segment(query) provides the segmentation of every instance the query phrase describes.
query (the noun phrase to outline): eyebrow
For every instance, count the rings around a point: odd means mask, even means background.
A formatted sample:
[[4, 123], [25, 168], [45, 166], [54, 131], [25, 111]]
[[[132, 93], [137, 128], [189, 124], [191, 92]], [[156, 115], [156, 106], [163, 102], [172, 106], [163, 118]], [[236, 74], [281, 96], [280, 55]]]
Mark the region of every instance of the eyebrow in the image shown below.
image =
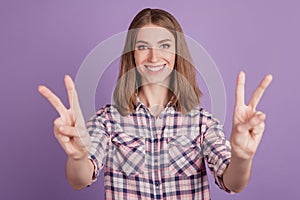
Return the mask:
[[[160, 44], [166, 42], [172, 42], [172, 40], [170, 39], [164, 39], [158, 42], [158, 44]], [[147, 41], [140, 40], [135, 43], [137, 44], [138, 43], [149, 44]]]

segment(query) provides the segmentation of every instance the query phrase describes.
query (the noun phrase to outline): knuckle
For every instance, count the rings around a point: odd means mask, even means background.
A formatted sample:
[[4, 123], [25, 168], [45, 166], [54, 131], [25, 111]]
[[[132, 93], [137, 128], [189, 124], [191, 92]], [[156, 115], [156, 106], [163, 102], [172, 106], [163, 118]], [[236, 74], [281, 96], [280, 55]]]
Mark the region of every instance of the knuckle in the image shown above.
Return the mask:
[[53, 123], [54, 123], [54, 126], [58, 126], [57, 127], [63, 124], [62, 119], [63, 118], [59, 117], [55, 119]]
[[59, 140], [59, 133], [56, 131], [54, 131], [54, 135], [57, 140]]
[[263, 122], [258, 126], [263, 129], [265, 128], [265, 123]]

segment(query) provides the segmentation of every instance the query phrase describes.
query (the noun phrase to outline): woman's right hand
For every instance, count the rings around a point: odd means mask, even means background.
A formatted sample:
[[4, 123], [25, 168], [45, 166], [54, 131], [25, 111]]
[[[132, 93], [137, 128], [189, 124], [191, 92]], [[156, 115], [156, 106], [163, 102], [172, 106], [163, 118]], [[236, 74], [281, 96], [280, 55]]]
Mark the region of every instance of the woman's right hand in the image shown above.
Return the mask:
[[54, 122], [54, 134], [56, 138], [68, 156], [73, 159], [76, 160], [87, 158], [89, 154], [89, 149], [91, 145], [90, 137], [86, 128], [84, 119], [81, 110], [76, 90], [73, 81], [70, 76], [66, 75], [64, 79], [65, 85], [68, 95], [70, 108], [68, 110], [61, 101], [51, 90], [44, 86], [39, 86], [38, 90], [52, 105], [56, 109], [60, 116]]

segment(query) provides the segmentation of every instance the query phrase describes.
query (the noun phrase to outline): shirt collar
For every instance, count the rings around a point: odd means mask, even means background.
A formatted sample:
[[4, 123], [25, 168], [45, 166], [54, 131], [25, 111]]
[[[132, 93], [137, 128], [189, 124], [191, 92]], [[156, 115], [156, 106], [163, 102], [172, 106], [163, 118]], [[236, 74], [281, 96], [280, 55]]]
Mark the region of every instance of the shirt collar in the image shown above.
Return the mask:
[[[135, 94], [136, 98], [135, 109], [135, 111], [138, 111], [142, 106], [144, 107], [148, 107], [144, 105], [144, 104], [140, 99], [137, 94]], [[172, 105], [172, 101], [174, 98], [174, 96], [172, 96], [172, 97], [169, 101], [165, 107], [165, 111], [166, 110], [171, 107], [173, 107], [174, 107], [175, 110], [175, 106], [173, 105], [174, 106], [170, 106]]]
[[137, 95], [136, 93], [136, 100], [135, 107], [135, 111], [138, 111], [142, 105], [143, 107], [144, 105], [141, 101]]

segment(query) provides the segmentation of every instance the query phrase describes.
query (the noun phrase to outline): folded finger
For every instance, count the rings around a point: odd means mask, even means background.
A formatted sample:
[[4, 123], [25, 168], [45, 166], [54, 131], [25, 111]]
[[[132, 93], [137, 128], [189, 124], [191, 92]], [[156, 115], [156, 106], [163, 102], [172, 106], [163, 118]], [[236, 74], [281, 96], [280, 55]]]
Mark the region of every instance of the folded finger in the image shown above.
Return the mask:
[[262, 123], [263, 123], [266, 117], [264, 113], [260, 112], [257, 112], [253, 114], [251, 118], [243, 123], [238, 124], [236, 128], [238, 132], [248, 132], [250, 131], [257, 126]]
[[79, 135], [75, 127], [71, 126], [61, 126], [60, 125], [59, 130], [62, 134], [67, 136], [70, 137], [79, 137]]
[[256, 135], [259, 135], [263, 133], [264, 132], [265, 124], [263, 121], [262, 123], [261, 123], [257, 126], [256, 126], [252, 129], [252, 133]]

